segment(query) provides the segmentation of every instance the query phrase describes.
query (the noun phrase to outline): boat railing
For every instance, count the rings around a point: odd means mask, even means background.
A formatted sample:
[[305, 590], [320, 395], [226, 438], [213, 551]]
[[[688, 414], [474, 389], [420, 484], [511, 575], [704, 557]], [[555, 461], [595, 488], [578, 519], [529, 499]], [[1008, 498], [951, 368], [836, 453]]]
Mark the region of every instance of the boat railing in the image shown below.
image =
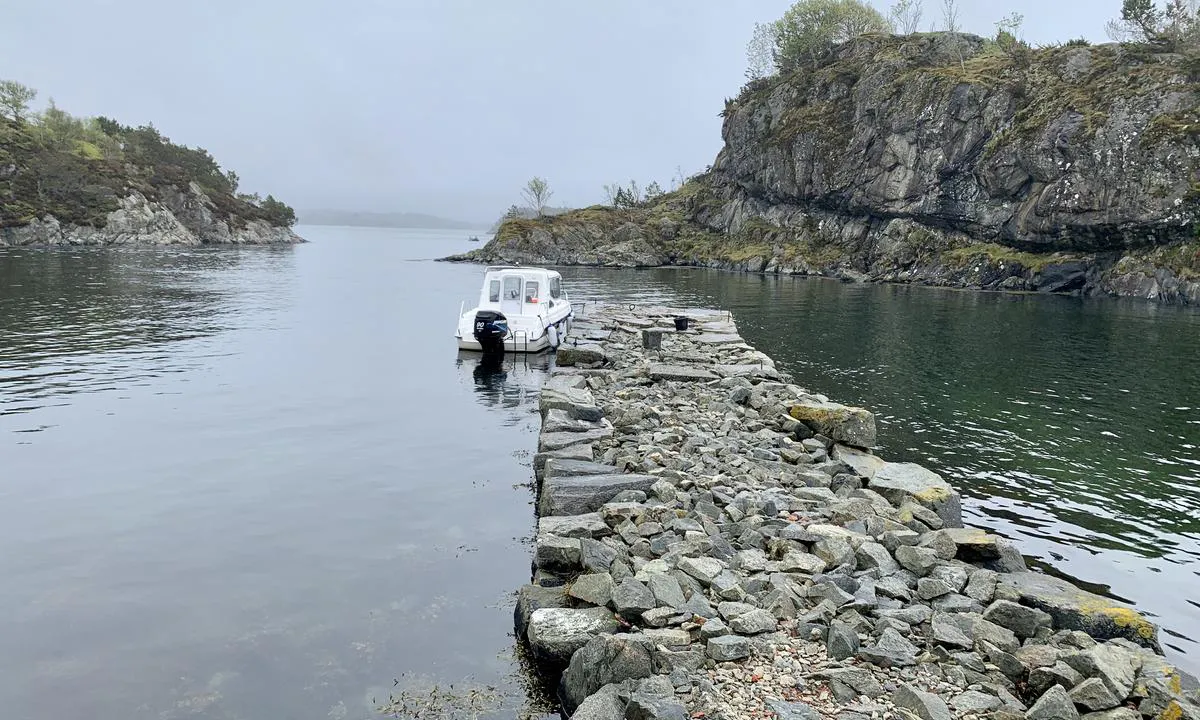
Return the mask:
[[512, 329], [510, 333], [513, 340], [514, 350], [515, 352], [517, 347], [519, 337], [522, 344], [523, 353], [528, 351], [528, 346], [529, 336], [527, 331]]

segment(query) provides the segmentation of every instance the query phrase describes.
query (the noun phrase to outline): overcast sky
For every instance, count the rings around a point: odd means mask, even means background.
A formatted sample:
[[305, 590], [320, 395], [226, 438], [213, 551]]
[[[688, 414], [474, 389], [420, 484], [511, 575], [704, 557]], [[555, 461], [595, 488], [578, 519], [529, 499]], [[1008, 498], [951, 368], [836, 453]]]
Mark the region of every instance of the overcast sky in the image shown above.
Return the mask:
[[[791, 3], [783, 0], [425, 0], [0, 0], [0, 78], [21, 80], [74, 114], [110, 116], [128, 124], [152, 123], [175, 141], [207, 148], [225, 168], [238, 171], [244, 189], [274, 194], [298, 207], [415, 211], [489, 221], [519, 198], [519, 189], [531, 175], [545, 175], [556, 192], [551, 204], [582, 205], [600, 201], [604, 182], [655, 179], [666, 186], [679, 166], [687, 175], [703, 169], [720, 149], [718, 112], [744, 81], [745, 47], [755, 22], [777, 19]], [[1103, 22], [1117, 14], [1121, 0], [960, 0], [963, 29], [989, 35], [999, 17], [1015, 10], [1025, 15], [1024, 37], [1035, 44], [1081, 37], [1104, 42]], [[942, 0], [925, 0], [925, 26], [940, 20]]]

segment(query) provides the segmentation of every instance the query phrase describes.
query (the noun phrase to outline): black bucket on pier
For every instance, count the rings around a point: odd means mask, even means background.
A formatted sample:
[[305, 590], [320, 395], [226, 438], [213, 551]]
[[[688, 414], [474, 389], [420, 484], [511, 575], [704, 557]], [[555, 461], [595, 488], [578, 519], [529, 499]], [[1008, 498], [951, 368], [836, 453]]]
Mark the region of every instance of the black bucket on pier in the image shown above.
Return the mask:
[[690, 319], [685, 316], [676, 316], [674, 319], [675, 327], [677, 331], [684, 331], [688, 329]]
[[485, 355], [497, 355], [502, 357], [505, 351], [504, 342], [509, 332], [506, 316], [497, 311], [489, 310], [478, 310], [475, 316], [473, 334]]

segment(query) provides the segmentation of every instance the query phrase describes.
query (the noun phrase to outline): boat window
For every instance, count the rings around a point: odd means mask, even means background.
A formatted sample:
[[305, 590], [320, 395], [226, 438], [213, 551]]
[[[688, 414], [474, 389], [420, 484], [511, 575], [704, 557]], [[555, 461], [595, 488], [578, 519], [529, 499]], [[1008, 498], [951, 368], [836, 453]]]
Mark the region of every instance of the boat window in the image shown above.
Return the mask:
[[539, 298], [539, 283], [535, 281], [527, 281], [525, 285], [525, 302], [537, 302]]
[[551, 277], [549, 283], [549, 288], [550, 296], [555, 299], [559, 299], [561, 296], [561, 277]]
[[500, 302], [500, 296], [501, 284], [499, 280], [491, 280], [489, 284], [489, 302]]
[[504, 299], [509, 300], [517, 300], [520, 296], [522, 279], [518, 276], [506, 276], [503, 281], [503, 287]]

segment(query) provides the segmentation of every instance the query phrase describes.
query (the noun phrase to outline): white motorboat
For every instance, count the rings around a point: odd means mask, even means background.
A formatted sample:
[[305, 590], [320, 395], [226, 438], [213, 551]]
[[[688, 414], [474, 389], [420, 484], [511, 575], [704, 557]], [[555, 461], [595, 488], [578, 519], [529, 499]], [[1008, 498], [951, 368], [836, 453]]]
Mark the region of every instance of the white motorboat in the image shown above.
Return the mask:
[[490, 266], [486, 268], [478, 305], [464, 312], [461, 307], [456, 336], [459, 349], [493, 352], [536, 353], [557, 347], [570, 331], [573, 318], [572, 306], [559, 273], [541, 268], [516, 266]]

